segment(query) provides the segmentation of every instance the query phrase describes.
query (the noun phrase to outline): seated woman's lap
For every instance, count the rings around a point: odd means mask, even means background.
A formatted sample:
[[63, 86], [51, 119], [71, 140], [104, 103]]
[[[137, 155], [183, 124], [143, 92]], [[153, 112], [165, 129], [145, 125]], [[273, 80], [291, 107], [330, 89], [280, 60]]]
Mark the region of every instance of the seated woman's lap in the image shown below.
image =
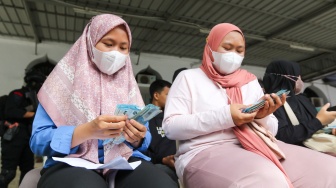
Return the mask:
[[209, 188], [214, 187], [247, 187], [251, 188], [256, 187], [265, 187], [280, 188], [287, 187], [287, 182], [282, 172], [269, 160], [255, 153], [245, 150], [239, 145], [232, 143], [224, 143], [204, 150], [194, 157], [185, 168], [183, 176], [184, 185], [187, 187], [205, 187]]
[[[115, 188], [122, 187], [137, 187], [156, 188], [160, 187], [161, 188], [171, 188], [178, 187], [178, 185], [172, 178], [159, 168], [154, 165], [148, 161], [142, 160], [141, 164], [133, 171], [125, 171], [127, 170], [118, 171], [115, 181]], [[131, 157], [128, 162], [130, 162], [137, 161], [142, 159]]]
[[336, 158], [330, 155], [319, 152], [303, 147], [289, 144], [279, 141], [278, 144], [281, 149], [286, 155], [286, 159], [282, 161], [282, 164], [294, 186], [294, 187], [315, 188], [313, 187], [333, 188], [336, 184], [336, 180], [335, 176], [336, 172]]
[[[107, 188], [108, 186], [105, 179], [101, 175], [94, 171], [83, 168], [79, 168], [70, 166], [64, 163], [59, 163], [47, 169], [43, 169], [41, 172], [41, 177], [38, 183], [38, 188], [56, 188], [60, 187], [83, 188], [93, 188], [91, 187], [100, 188]], [[133, 171], [125, 170], [121, 170], [117, 173], [115, 181], [115, 188], [122, 187], [135, 187], [158, 188], [156, 187], [165, 188], [173, 188], [178, 186], [169, 176], [160, 169], [155, 166], [151, 163], [144, 160], [142, 160], [141, 164]], [[137, 161], [142, 159], [131, 157], [129, 162]]]
[[38, 188], [57, 188], [61, 187], [82, 188], [93, 188], [91, 187], [100, 188], [107, 188], [107, 184], [103, 177], [95, 171], [82, 168], [69, 166], [68, 164], [63, 163], [59, 163], [47, 169], [41, 169], [41, 177], [38, 183]]
[[[225, 187], [262, 187], [262, 185], [269, 187], [287, 187], [287, 184], [281, 171], [272, 163], [268, 160], [254, 153], [245, 150], [239, 145], [235, 145], [230, 142], [225, 144], [206, 149], [194, 157], [187, 166], [184, 171], [184, 184], [188, 187], [218, 187], [218, 185]], [[299, 146], [287, 144], [280, 141], [277, 143], [286, 156], [286, 160], [281, 160], [282, 165], [294, 186], [295, 187], [313, 188], [318, 187], [331, 188], [336, 186], [336, 179], [334, 175], [336, 174], [336, 158], [332, 156]]]

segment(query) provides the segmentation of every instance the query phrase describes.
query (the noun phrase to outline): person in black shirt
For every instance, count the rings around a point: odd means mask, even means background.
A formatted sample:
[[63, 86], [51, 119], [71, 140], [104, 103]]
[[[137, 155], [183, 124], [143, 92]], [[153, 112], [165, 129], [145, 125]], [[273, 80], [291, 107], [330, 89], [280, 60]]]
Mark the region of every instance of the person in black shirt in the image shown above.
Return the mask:
[[4, 113], [6, 120], [10, 124], [14, 125], [18, 125], [16, 132], [12, 138], [4, 137], [4, 135], [1, 139], [1, 161], [0, 188], [7, 188], [9, 183], [15, 178], [17, 166], [19, 166], [20, 172], [20, 178], [19, 182], [20, 184], [26, 173], [34, 168], [34, 155], [31, 150], [29, 144], [29, 140], [31, 135], [32, 127], [32, 123], [38, 103], [36, 94], [41, 86], [46, 77], [42, 73], [40, 74], [36, 72], [28, 72], [25, 77], [25, 81], [26, 85], [19, 89], [16, 89], [10, 92], [6, 101]]
[[306, 96], [302, 94], [303, 90], [303, 83], [301, 79], [301, 73], [299, 63], [282, 60], [272, 61], [267, 67], [263, 80], [264, 89], [266, 93], [274, 93], [281, 89], [285, 89], [290, 90], [289, 97], [285, 100], [292, 109], [300, 124], [293, 126], [286, 112], [284, 106], [282, 106], [273, 113], [277, 118], [279, 122], [278, 132], [277, 133], [276, 138], [286, 143], [304, 146], [303, 143], [306, 139], [311, 138], [314, 133], [333, 121], [336, 116], [336, 112], [329, 112], [326, 110], [330, 104], [324, 105], [318, 113], [316, 109]]
[[[149, 128], [152, 136], [152, 140], [147, 153], [151, 159], [152, 162], [158, 167], [167, 173], [174, 181], [178, 182], [178, 178], [175, 172], [175, 165], [174, 167], [175, 162], [174, 155], [176, 152], [176, 144], [175, 140], [170, 140], [166, 137], [164, 132], [162, 128], [162, 123], [164, 115], [164, 111], [149, 121]], [[151, 103], [159, 107], [163, 111], [165, 106], [166, 100], [171, 84], [170, 82], [163, 80], [156, 80], [151, 84], [149, 89], [150, 91]]]

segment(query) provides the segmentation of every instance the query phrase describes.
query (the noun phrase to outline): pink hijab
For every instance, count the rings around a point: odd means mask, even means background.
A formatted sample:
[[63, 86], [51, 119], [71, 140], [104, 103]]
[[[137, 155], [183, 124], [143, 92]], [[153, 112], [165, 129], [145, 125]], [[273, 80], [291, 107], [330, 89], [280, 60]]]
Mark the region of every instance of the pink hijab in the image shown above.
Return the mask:
[[[242, 104], [242, 98], [241, 87], [246, 84], [256, 79], [256, 76], [243, 69], [239, 69], [231, 74], [227, 75], [222, 75], [217, 72], [213, 66], [210, 57], [211, 52], [209, 48], [216, 51], [224, 37], [229, 33], [233, 31], [238, 31], [244, 37], [242, 31], [236, 26], [232, 24], [226, 23], [222, 23], [213, 27], [209, 34], [207, 39], [207, 43], [204, 48], [203, 59], [202, 64], [200, 67], [210, 79], [219, 84], [224, 88], [225, 88], [228, 95], [232, 101], [229, 100], [228, 103], [235, 103]], [[241, 126], [237, 126], [233, 128], [235, 134], [242, 145], [245, 149], [256, 153], [267, 158], [273, 162], [284, 174], [289, 185], [293, 187], [286, 173], [278, 159], [278, 158], [258, 135], [251, 130], [247, 124]]]
[[[132, 40], [130, 30], [127, 24], [124, 20], [117, 16], [109, 14], [104, 14], [93, 17], [84, 29], [83, 33], [63, 58], [60, 60], [43, 85], [38, 94], [38, 99], [56, 126], [79, 125], [93, 120], [98, 116], [102, 114], [108, 114], [113, 115], [117, 104], [135, 104], [139, 106], [144, 105], [141, 95], [133, 74], [129, 56], [126, 61], [126, 65], [117, 72], [110, 76], [101, 72], [92, 61], [88, 51], [92, 47], [88, 41], [89, 35], [94, 45], [106, 34], [118, 25], [124, 25], [128, 34], [130, 45]], [[89, 140], [81, 144], [77, 153], [70, 156], [83, 158], [98, 163], [98, 141], [96, 140]], [[133, 152], [125, 143], [117, 145], [108, 144], [104, 146], [104, 162], [107, 162], [120, 155], [128, 158]]]

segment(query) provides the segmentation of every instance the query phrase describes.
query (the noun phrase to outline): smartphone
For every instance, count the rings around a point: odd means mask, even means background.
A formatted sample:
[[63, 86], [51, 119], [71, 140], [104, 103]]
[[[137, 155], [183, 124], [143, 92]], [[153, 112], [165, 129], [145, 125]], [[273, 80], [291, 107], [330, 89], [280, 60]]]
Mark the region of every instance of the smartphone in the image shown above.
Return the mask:
[[[265, 100], [261, 100], [263, 101], [260, 101], [247, 108], [243, 109], [242, 110], [243, 113], [252, 113], [258, 110], [264, 106], [265, 104]], [[280, 97], [283, 93], [284, 94], [288, 95], [290, 91], [285, 90], [287, 89], [284, 89], [280, 90], [275, 94]]]
[[330, 107], [326, 110], [329, 111], [336, 111], [336, 106], [331, 106], [333, 107]]

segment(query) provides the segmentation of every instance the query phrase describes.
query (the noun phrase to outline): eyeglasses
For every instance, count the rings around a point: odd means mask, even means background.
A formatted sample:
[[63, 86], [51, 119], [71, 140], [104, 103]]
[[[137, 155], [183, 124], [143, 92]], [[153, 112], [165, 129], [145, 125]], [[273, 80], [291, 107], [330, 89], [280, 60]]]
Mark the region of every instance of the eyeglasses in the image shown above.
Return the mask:
[[266, 73], [264, 74], [269, 74], [278, 76], [282, 76], [287, 78], [295, 82], [299, 79], [300, 79], [301, 76], [286, 75], [282, 74], [272, 73]]

